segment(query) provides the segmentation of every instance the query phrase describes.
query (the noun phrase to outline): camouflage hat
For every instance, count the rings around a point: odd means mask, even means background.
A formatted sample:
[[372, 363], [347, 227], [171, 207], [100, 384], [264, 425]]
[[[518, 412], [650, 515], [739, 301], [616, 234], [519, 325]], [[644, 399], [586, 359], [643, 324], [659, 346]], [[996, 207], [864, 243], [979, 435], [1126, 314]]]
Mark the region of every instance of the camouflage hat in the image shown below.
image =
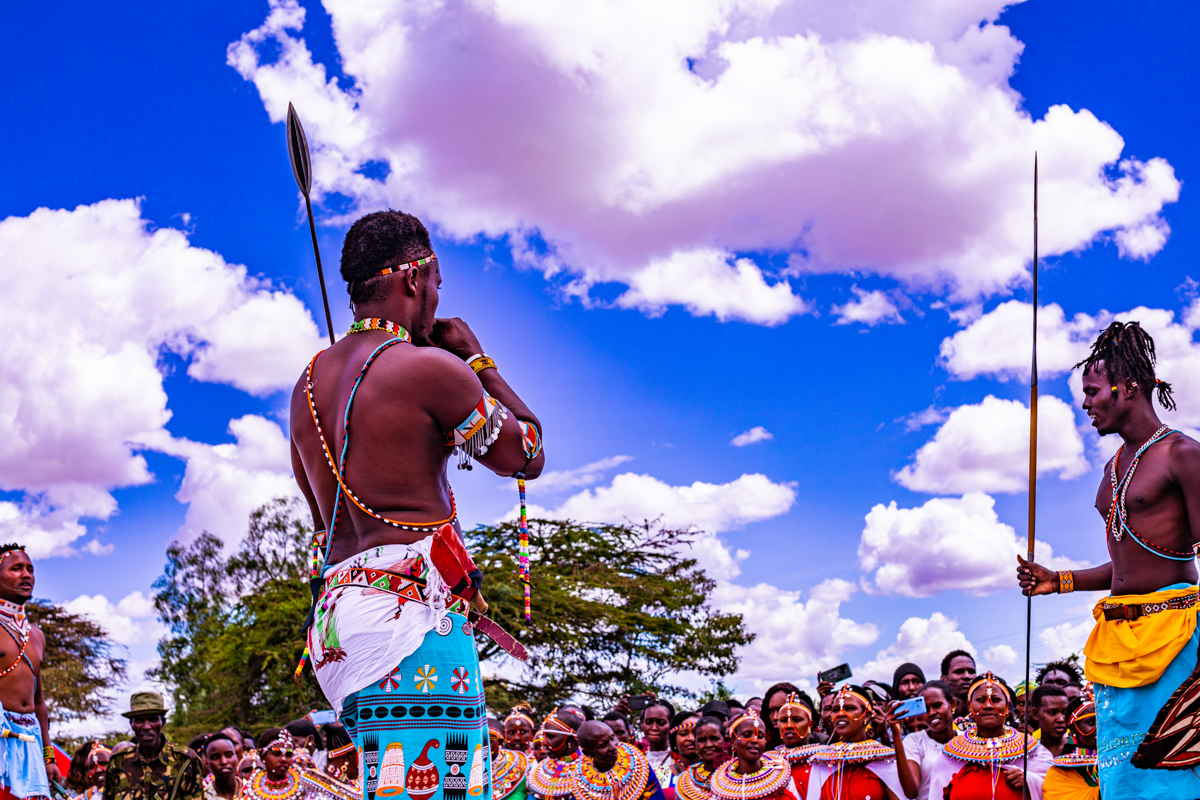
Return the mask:
[[137, 717], [163, 715], [167, 713], [162, 696], [158, 692], [145, 691], [134, 693], [131, 697], [130, 710], [121, 714], [125, 717], [131, 719]]

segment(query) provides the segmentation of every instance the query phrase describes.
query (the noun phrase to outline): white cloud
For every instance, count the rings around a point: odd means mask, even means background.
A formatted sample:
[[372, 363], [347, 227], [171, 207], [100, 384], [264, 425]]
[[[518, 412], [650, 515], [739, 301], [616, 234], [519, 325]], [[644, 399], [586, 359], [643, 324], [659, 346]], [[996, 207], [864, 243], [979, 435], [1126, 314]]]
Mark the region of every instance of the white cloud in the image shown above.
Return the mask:
[[1094, 620], [1089, 616], [1078, 622], [1066, 622], [1049, 627], [1039, 632], [1038, 637], [1045, 648], [1048, 660], [1064, 658], [1073, 654], [1082, 653], [1084, 645], [1094, 626]]
[[62, 604], [64, 609], [71, 613], [88, 617], [103, 627], [109, 638], [118, 643], [126, 646], [156, 641], [167, 629], [157, 620], [153, 600], [138, 591], [134, 591], [115, 604], [101, 594], [90, 596], [85, 594]]
[[[1166, 241], [1161, 207], [1177, 199], [1180, 185], [1167, 161], [1124, 159], [1121, 135], [1089, 112], [1058, 105], [1033, 121], [1007, 82], [1024, 46], [994, 21], [1009, 0], [814, 3], [809, 0], [473, 0], [452, 4], [347, 0], [328, 5], [341, 67], [354, 86], [339, 86], [297, 36], [306, 15], [295, 0], [273, 0], [267, 21], [228, 47], [228, 63], [256, 86], [271, 120], [282, 121], [289, 101], [296, 102], [312, 145], [317, 197], [336, 191], [368, 210], [389, 206], [411, 209], [452, 237], [507, 237], [518, 260], [567, 278], [565, 292], [584, 298], [595, 283], [616, 282], [629, 287], [616, 304], [656, 313], [676, 303], [696, 313], [773, 325], [810, 308], [780, 275], [807, 272], [873, 272], [952, 294], [962, 302], [1026, 282], [1032, 152], [1041, 154], [1042, 253], [1078, 251], [1109, 231], [1129, 258], [1147, 258]], [[743, 256], [749, 252], [786, 255], [790, 267], [775, 274]], [[366, 178], [361, 167], [375, 160], [391, 168], [383, 180]]]
[[[617, 455], [604, 458], [575, 469], [544, 472], [536, 481], [536, 486], [539, 491], [553, 491], [592, 485], [598, 482], [606, 472], [624, 463], [633, 460], [633, 456], [623, 455]], [[511, 487], [506, 482], [504, 486], [505, 491], [510, 491]]]
[[[1016, 556], [1026, 554], [1025, 542], [1018, 542], [1014, 529], [999, 521], [994, 509], [994, 499], [985, 494], [969, 493], [960, 498], [933, 498], [918, 508], [900, 509], [894, 501], [886, 506], [878, 503], [867, 515], [858, 550], [859, 563], [866, 574], [863, 585], [871, 591], [910, 597], [926, 597], [950, 590], [960, 590], [971, 595], [983, 595], [999, 591], [1016, 589]], [[1086, 565], [1055, 556], [1049, 543], [1038, 542], [1038, 562], [1053, 569], [1073, 569]]]
[[[214, 252], [191, 246], [184, 232], [170, 228], [151, 229], [134, 200], [107, 200], [70, 210], [39, 209], [27, 216], [0, 220], [0, 316], [10, 334], [0, 339], [0, 489], [25, 493], [23, 501], [0, 503], [0, 526], [28, 545], [35, 558], [68, 554], [87, 531], [80, 518], [106, 519], [118, 511], [111, 489], [148, 483], [153, 477], [138, 450], [149, 441], [167, 439], [165, 426], [170, 417], [158, 360], [165, 350], [189, 359], [188, 374], [197, 380], [226, 382], [251, 393], [265, 394], [291, 386], [321, 342], [312, 318], [297, 298], [249, 275], [244, 267], [228, 264]], [[90, 543], [83, 548], [94, 553], [104, 546]]]
[[775, 483], [762, 474], [746, 474], [729, 483], [714, 484], [697, 481], [688, 486], [672, 486], [650, 475], [624, 473], [613, 478], [610, 486], [586, 490], [570, 497], [555, 509], [530, 506], [528, 516], [555, 519], [571, 519], [587, 522], [617, 522], [661, 519], [663, 525], [678, 528], [695, 527], [703, 531], [714, 533], [739, 528], [749, 523], [785, 514], [795, 502], [796, 492], [792, 485]]
[[179, 533], [186, 538], [193, 538], [205, 530], [218, 536], [229, 546], [239, 542], [247, 532], [249, 515], [256, 508], [276, 497], [299, 497], [299, 491], [292, 474], [289, 439], [277, 423], [260, 416], [249, 415], [230, 421], [229, 431], [237, 440], [233, 443], [211, 445], [179, 440], [162, 444], [161, 449], [186, 460], [185, 474], [175, 498], [188, 505], [188, 512]]
[[[981, 403], [964, 405], [954, 409], [930, 441], [917, 450], [913, 462], [895, 473], [895, 480], [910, 490], [935, 494], [960, 494], [968, 492], [1019, 492], [1028, 489], [1029, 439], [1029, 408], [1019, 401], [999, 399], [989, 394]], [[1051, 395], [1042, 395], [1039, 399], [1038, 437], [1038, 474], [1055, 474], [1064, 479], [1078, 477], [1089, 469], [1081, 436], [1076, 428], [1073, 410], [1063, 401]]]
[[762, 426], [756, 426], [734, 437], [731, 441], [732, 446], [743, 447], [752, 444], [764, 441], [772, 441], [773, 435]]
[[908, 662], [915, 663], [923, 669], [928, 680], [940, 676], [941, 659], [949, 652], [959, 649], [974, 653], [975, 647], [958, 627], [958, 620], [947, 617], [940, 612], [935, 612], [928, 618], [910, 617], [901, 625], [894, 643], [879, 651], [875, 658], [854, 671], [856, 675], [890, 684], [895, 670], [902, 664]]
[[980, 662], [984, 667], [997, 672], [1007, 669], [1017, 663], [1018, 653], [1012, 646], [1005, 644], [999, 644], [987, 649], [980, 654]]
[[950, 409], [941, 409], [931, 406], [923, 410], [895, 420], [895, 422], [904, 422], [906, 432], [913, 432], [927, 425], [940, 424], [946, 420]]
[[855, 295], [855, 299], [841, 306], [834, 306], [834, 312], [840, 317], [835, 324], [844, 325], [857, 322], [872, 326], [883, 323], [903, 323], [904, 321], [900, 311], [885, 292], [878, 290], [868, 292], [855, 285], [851, 289]]

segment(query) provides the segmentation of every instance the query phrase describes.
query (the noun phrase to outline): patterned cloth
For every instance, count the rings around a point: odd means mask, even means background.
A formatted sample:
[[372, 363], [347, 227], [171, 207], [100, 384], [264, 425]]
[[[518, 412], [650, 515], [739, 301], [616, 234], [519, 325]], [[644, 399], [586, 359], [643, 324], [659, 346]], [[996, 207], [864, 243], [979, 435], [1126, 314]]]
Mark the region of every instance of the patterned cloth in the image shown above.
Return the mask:
[[[463, 614], [442, 612], [433, 632], [424, 634], [418, 646], [390, 669], [376, 675], [367, 686], [349, 694], [341, 703], [340, 719], [362, 754], [363, 797], [368, 800], [405, 797], [412, 800], [492, 800], [491, 763], [485, 704], [473, 634]], [[408, 603], [401, 608], [401, 617], [411, 608], [428, 609], [417, 603]], [[396, 597], [391, 597], [391, 617], [396, 615]], [[383, 625], [381, 639], [388, 640], [388, 626]], [[363, 592], [356, 592], [357, 597], [370, 597]]]
[[26, 742], [10, 737], [0, 738], [0, 786], [7, 787], [14, 796], [18, 798], [46, 797], [51, 792], [43, 758], [40, 726], [35, 715], [7, 712], [0, 705], [0, 728], [35, 737], [36, 742]]
[[107, 768], [103, 800], [203, 800], [202, 769], [199, 756], [189, 748], [164, 740], [163, 748], [157, 756], [149, 760], [145, 759], [137, 747], [112, 754]]
[[[1161, 709], [1197, 665], [1197, 649], [1200, 645], [1200, 629], [1194, 623], [1187, 627], [1188, 640], [1171, 645], [1177, 654], [1165, 665], [1156, 681], [1127, 689], [1097, 682], [1095, 686], [1100, 794], [1107, 800], [1158, 800], [1200, 797], [1200, 779], [1194, 771], [1144, 770], [1133, 767], [1129, 761]], [[1170, 618], [1184, 612], [1168, 611], [1135, 621], [1148, 636], [1148, 626], [1160, 623], [1173, 626], [1179, 621]], [[1167, 587], [1159, 592], [1170, 592], [1191, 587], [1182, 583]], [[1089, 651], [1088, 671], [1091, 677], [1093, 652]], [[1131, 625], [1125, 622], [1108, 622], [1107, 625]]]

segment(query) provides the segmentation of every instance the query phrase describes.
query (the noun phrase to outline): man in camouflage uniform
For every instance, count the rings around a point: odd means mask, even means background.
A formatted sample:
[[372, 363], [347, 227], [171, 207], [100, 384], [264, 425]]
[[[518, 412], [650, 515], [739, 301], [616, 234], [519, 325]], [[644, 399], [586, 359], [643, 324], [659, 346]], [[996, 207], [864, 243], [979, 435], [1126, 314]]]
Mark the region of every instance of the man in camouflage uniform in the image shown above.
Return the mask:
[[203, 800], [202, 768], [199, 756], [191, 749], [168, 741], [162, 732], [166, 711], [161, 695], [154, 692], [139, 692], [132, 695], [130, 711], [122, 714], [130, 720], [135, 748], [113, 753], [107, 769], [103, 800]]

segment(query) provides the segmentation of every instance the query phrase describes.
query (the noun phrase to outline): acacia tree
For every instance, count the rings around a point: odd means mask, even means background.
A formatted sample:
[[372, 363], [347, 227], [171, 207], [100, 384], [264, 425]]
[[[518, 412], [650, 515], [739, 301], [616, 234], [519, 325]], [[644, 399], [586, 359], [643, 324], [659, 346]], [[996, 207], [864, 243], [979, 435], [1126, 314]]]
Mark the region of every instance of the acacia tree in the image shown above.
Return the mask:
[[110, 692], [125, 680], [127, 665], [126, 659], [114, 655], [112, 643], [103, 627], [87, 618], [67, 611], [62, 607], [45, 600], [32, 600], [24, 606], [30, 621], [44, 631], [46, 645], [41, 667], [41, 683], [51, 721], [60, 722], [89, 718], [104, 714], [112, 698]]
[[[532, 622], [523, 621], [523, 589], [517, 577], [517, 525], [480, 526], [466, 534], [468, 545], [485, 577], [484, 594], [492, 608], [490, 614], [518, 637], [531, 654], [519, 678], [485, 680], [489, 705], [506, 709], [517, 699], [527, 700], [542, 712], [571, 697], [584, 697], [600, 703], [615, 703], [621, 694], [652, 691], [659, 695], [692, 697], [694, 693], [671, 681], [683, 671], [718, 679], [737, 671], [737, 649], [753, 640], [740, 615], [717, 612], [706, 602], [716, 583], [691, 559], [681, 555], [694, 536], [688, 531], [666, 528], [652, 522], [641, 525], [588, 525], [565, 521], [535, 521], [529, 525], [532, 572]], [[491, 640], [477, 635], [481, 658], [500, 666], [507, 657]]]

